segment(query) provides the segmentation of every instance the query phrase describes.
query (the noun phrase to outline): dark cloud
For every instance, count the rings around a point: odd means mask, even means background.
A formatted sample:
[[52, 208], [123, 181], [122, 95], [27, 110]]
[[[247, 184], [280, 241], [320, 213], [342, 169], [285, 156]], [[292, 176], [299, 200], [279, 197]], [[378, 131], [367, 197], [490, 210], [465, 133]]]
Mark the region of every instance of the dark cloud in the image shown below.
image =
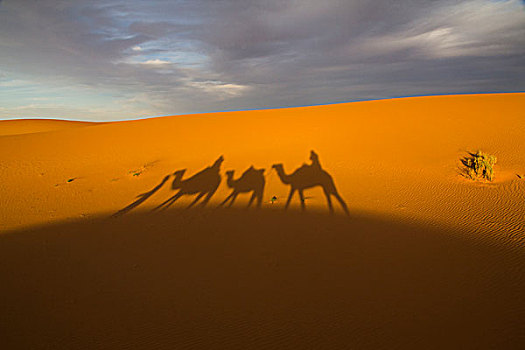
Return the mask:
[[[288, 106], [422, 94], [525, 90], [525, 11], [521, 1], [458, 0], [379, 0], [373, 1], [319, 0], [221, 0], [154, 1], [122, 0], [99, 1], [21, 0], [5, 0], [0, 8], [0, 70], [2, 74], [53, 86], [91, 89], [92, 94], [116, 95], [115, 101], [126, 101], [121, 114], [114, 116], [115, 110], [105, 109], [94, 100], [90, 119], [162, 115], [219, 110]], [[74, 110], [77, 106], [69, 105], [63, 109]]]

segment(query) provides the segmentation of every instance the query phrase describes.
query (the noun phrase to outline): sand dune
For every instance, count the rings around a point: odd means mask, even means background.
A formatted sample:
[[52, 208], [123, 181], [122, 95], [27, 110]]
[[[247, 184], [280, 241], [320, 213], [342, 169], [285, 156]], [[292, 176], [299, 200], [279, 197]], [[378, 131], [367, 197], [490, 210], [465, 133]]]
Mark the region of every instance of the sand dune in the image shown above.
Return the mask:
[[[10, 348], [273, 348], [520, 348], [525, 347], [523, 280], [525, 232], [525, 94], [498, 94], [410, 98], [299, 108], [177, 116], [75, 127], [62, 127], [62, 122], [45, 121], [46, 129], [22, 120], [0, 136], [0, 254], [4, 288], [0, 293], [7, 306], [1, 321]], [[460, 158], [479, 149], [498, 157], [494, 182], [475, 182], [462, 176]], [[341, 199], [331, 196], [336, 215], [329, 216], [325, 194], [320, 186], [304, 190], [306, 213], [301, 216], [299, 194], [294, 194], [288, 213], [283, 211], [292, 184], [329, 183], [328, 176]], [[264, 168], [264, 194], [260, 210], [242, 211], [257, 184], [254, 169]], [[216, 209], [232, 192], [225, 177], [228, 170], [234, 170], [233, 180], [247, 174], [236, 186], [243, 188], [230, 209]], [[273, 165], [280, 162], [286, 177], [305, 163], [312, 166], [307, 174], [282, 181]], [[342, 203], [348, 206], [350, 217], [344, 215]], [[198, 198], [192, 210], [184, 210]], [[205, 208], [198, 206], [209, 199]]]
[[[522, 240], [525, 192], [525, 121], [521, 112], [525, 103], [525, 94], [500, 94], [493, 95], [452, 96], [388, 100], [302, 108], [180, 116], [99, 125], [31, 134], [0, 137], [0, 156], [2, 160], [0, 196], [8, 203], [0, 212], [0, 230], [116, 211], [133, 202], [136, 196], [151, 189], [165, 177], [180, 169], [186, 169], [186, 178], [209, 166], [222, 154], [225, 158], [221, 171], [236, 170], [236, 177], [251, 166], [266, 169], [266, 184], [264, 206], [283, 206], [290, 188], [281, 183], [271, 165], [283, 162], [284, 170], [289, 173], [308, 160], [310, 149], [319, 153], [322, 166], [331, 174], [339, 191], [351, 209], [416, 220], [429, 220], [448, 225], [465, 226], [478, 230], [488, 229], [504, 238]], [[472, 182], [459, 175], [460, 158], [470, 151], [480, 149], [498, 156], [495, 182], [488, 184]], [[307, 208], [327, 210], [323, 192], [318, 188], [307, 191]], [[167, 184], [141, 205], [153, 208], [174, 194]], [[224, 180], [211, 200], [212, 205], [220, 203], [230, 192]], [[184, 196], [177, 205], [185, 205], [191, 196]], [[247, 196], [241, 196], [236, 205], [246, 204]], [[274, 195], [278, 200], [272, 205], [268, 202]], [[292, 204], [297, 207], [299, 202], [296, 197]]]
[[74, 128], [85, 126], [93, 125], [93, 123], [61, 120], [37, 119], [27, 119], [23, 120], [6, 120], [0, 121], [0, 136], [26, 134], [58, 130]]

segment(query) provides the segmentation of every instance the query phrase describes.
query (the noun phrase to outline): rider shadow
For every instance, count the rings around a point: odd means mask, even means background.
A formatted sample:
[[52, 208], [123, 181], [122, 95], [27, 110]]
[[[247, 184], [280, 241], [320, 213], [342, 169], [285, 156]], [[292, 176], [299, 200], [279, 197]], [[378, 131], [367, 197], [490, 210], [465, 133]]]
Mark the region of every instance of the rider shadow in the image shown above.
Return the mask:
[[228, 187], [232, 189], [231, 194], [218, 206], [220, 207], [229, 202], [228, 207], [231, 207], [239, 194], [246, 193], [252, 193], [251, 197], [247, 206], [248, 209], [256, 199], [256, 207], [258, 210], [261, 206], [263, 198], [265, 184], [264, 169], [257, 169], [251, 166], [237, 179], [234, 179], [234, 171], [232, 170], [226, 172], [227, 180], [226, 182]]
[[200, 206], [204, 207], [215, 193], [220, 184], [221, 180], [220, 169], [221, 165], [224, 160], [223, 156], [220, 156], [214, 163], [214, 164], [204, 169], [192, 176], [186, 179], [183, 179], [186, 169], [176, 171], [174, 174], [174, 179], [172, 183], [172, 190], [178, 190], [177, 193], [152, 210], [154, 211], [163, 210], [168, 208], [180, 198], [185, 195], [197, 195], [193, 202], [187, 207], [188, 209], [194, 206], [204, 195], [206, 197], [201, 201]]
[[311, 165], [304, 164], [300, 167], [290, 174], [286, 174], [284, 170], [283, 164], [275, 164], [271, 167], [277, 170], [276, 171], [280, 179], [283, 183], [291, 186], [287, 201], [285, 205], [285, 211], [288, 207], [296, 190], [299, 194], [301, 205], [301, 209], [305, 211], [305, 201], [304, 190], [307, 189], [319, 186], [322, 188], [327, 200], [327, 202], [330, 213], [334, 213], [331, 196], [334, 196], [340, 204], [344, 212], [349, 216], [349, 212], [346, 203], [336, 189], [332, 176], [322, 168], [317, 154], [312, 150], [310, 154]]
[[113, 214], [112, 217], [118, 217], [123, 215], [135, 208], [144, 202], [160, 189], [167, 182], [171, 175], [167, 175], [160, 183], [151, 190], [137, 196], [137, 200], [126, 207]]

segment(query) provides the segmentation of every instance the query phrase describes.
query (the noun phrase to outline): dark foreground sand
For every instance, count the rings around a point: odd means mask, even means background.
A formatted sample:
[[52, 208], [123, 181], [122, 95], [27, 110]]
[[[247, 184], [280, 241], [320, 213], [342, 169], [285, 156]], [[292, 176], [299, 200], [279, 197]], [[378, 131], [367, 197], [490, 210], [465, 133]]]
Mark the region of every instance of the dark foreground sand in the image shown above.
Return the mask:
[[474, 235], [428, 224], [405, 224], [372, 216], [352, 214], [351, 218], [314, 213], [304, 214], [271, 210], [204, 209], [184, 210], [175, 209], [159, 213], [137, 211], [118, 218], [103, 216], [82, 221], [72, 221], [8, 232], [0, 236], [0, 264], [1, 288], [0, 337], [3, 349], [391, 349], [525, 349], [525, 258], [522, 249], [493, 241], [476, 239]]

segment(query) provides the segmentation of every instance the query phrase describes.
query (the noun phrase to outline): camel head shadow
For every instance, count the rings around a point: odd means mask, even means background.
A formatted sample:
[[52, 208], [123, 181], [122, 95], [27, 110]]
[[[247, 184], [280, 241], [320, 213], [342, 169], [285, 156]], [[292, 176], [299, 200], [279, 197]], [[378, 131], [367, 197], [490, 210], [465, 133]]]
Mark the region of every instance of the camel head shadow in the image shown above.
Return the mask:
[[200, 199], [204, 197], [200, 204], [201, 207], [204, 207], [215, 193], [221, 182], [220, 168], [224, 160], [224, 156], [220, 156], [213, 164], [190, 177], [186, 179], [183, 179], [187, 169], [178, 170], [173, 173], [174, 178], [171, 185], [172, 190], [178, 190], [178, 192], [155, 208], [152, 210], [165, 210], [180, 198], [185, 195], [197, 195], [193, 202], [187, 207], [190, 208], [196, 204]]
[[257, 169], [251, 166], [237, 179], [234, 179], [234, 171], [230, 170], [225, 173], [227, 178], [226, 182], [228, 187], [232, 189], [231, 194], [218, 206], [222, 206], [229, 202], [228, 206], [231, 206], [234, 202], [239, 194], [244, 193], [252, 193], [251, 197], [247, 206], [248, 209], [256, 199], [256, 207], [260, 208], [262, 203], [265, 184], [264, 169]]
[[339, 194], [335, 186], [332, 176], [322, 168], [317, 153], [312, 150], [310, 153], [311, 164], [304, 164], [288, 175], [285, 171], [282, 163], [275, 164], [271, 167], [275, 169], [281, 181], [285, 184], [291, 186], [287, 201], [285, 205], [285, 211], [289, 206], [292, 198], [296, 190], [299, 194], [301, 205], [301, 209], [305, 211], [305, 203], [304, 190], [318, 186], [322, 188], [325, 195], [330, 213], [334, 213], [331, 196], [334, 196], [340, 204], [344, 212], [349, 216], [349, 212], [345, 202]]
[[185, 173], [186, 173], [187, 169], [181, 169], [183, 170], [178, 170], [173, 173], [174, 179], [172, 182], [171, 190], [176, 190], [180, 188], [180, 184], [181, 180]]

